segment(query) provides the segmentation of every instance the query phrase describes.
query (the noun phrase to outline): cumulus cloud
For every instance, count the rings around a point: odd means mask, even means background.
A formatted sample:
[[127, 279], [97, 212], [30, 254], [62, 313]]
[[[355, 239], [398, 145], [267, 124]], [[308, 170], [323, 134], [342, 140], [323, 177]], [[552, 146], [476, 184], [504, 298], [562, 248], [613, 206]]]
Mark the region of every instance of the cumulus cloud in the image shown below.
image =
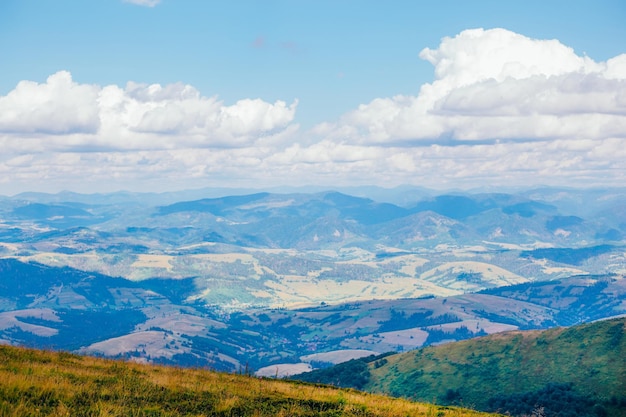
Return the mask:
[[415, 93], [376, 99], [344, 114], [338, 121], [322, 123], [303, 133], [294, 121], [298, 103], [247, 98], [228, 104], [213, 96], [204, 96], [193, 86], [182, 83], [164, 85], [129, 82], [124, 86], [79, 84], [65, 70], [50, 76], [45, 83], [22, 81], [0, 101], [0, 190], [44, 184], [44, 190], [69, 188], [81, 191], [108, 190], [127, 188], [126, 184], [140, 184], [143, 191], [205, 186], [210, 184], [253, 187], [312, 184], [333, 186], [363, 184], [395, 185], [414, 184], [437, 188], [470, 187], [485, 184], [496, 186], [521, 186], [533, 184], [623, 186], [626, 180], [626, 54], [599, 63], [554, 40], [536, 40], [502, 29], [474, 29], [443, 39], [437, 48], [424, 48], [419, 56], [434, 65], [434, 81], [421, 86]]
[[40, 84], [30, 81], [22, 81], [5, 97], [0, 96], [0, 132], [31, 133], [44, 133], [57, 135], [72, 133], [93, 133], [98, 130], [99, 124], [97, 98], [98, 94], [98, 88], [90, 85], [80, 85], [72, 81], [70, 73], [66, 71], [61, 71], [48, 77], [46, 83]]
[[400, 143], [456, 143], [456, 141], [573, 139], [603, 138], [609, 135], [625, 136], [626, 130], [626, 55], [621, 55], [605, 62], [596, 62], [585, 56], [579, 56], [570, 48], [555, 40], [536, 40], [502, 29], [475, 29], [463, 31], [454, 38], [444, 38], [437, 49], [424, 48], [419, 56], [434, 65], [435, 82], [422, 85], [417, 96], [403, 96], [374, 100], [343, 116], [339, 122], [325, 128], [330, 136], [356, 143], [366, 144], [393, 145]]
[[435, 66], [435, 75], [438, 80], [445, 80], [445, 89], [456, 88], [489, 79], [502, 81], [508, 78], [522, 79], [537, 75], [550, 76], [582, 71], [586, 72], [597, 71], [600, 67], [589, 58], [577, 56], [572, 49], [555, 40], [537, 40], [503, 29], [474, 29], [464, 31], [453, 38], [445, 37], [437, 49], [424, 48], [419, 54], [421, 58], [426, 60]]
[[277, 135], [289, 127], [295, 116], [297, 101], [289, 105], [283, 101], [269, 103], [259, 99], [242, 99], [231, 105], [226, 105], [215, 97], [204, 97], [192, 86], [180, 83], [163, 86], [158, 84], [149, 85], [130, 82], [123, 88], [115, 85], [103, 87], [73, 82], [70, 72], [62, 71], [52, 75], [42, 84], [29, 81], [21, 81], [16, 88], [0, 99], [0, 134], [5, 133], [3, 143], [10, 149], [19, 150], [28, 145], [23, 139], [28, 139], [32, 149], [48, 150], [93, 150], [170, 149], [182, 147], [230, 147], [249, 146], [258, 140]]

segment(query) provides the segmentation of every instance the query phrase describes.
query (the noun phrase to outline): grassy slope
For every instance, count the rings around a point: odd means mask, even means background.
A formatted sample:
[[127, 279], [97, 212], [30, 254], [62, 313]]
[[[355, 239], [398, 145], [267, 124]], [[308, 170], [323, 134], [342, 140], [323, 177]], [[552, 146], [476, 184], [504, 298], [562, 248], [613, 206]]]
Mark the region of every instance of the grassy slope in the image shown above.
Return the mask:
[[238, 375], [218, 373], [205, 370], [150, 366], [79, 356], [66, 353], [56, 353], [4, 346], [0, 346], [0, 416], [223, 416], [437, 416], [476, 417], [487, 414], [451, 407], [441, 407], [346, 390], [281, 381], [260, 379]]
[[626, 397], [626, 317], [567, 328], [559, 328], [543, 331], [510, 332], [434, 347], [430, 347], [386, 358], [388, 363], [378, 368], [371, 367], [371, 379], [364, 389], [410, 398], [444, 403], [449, 390], [456, 390], [462, 399], [462, 404], [484, 409], [489, 398], [504, 394], [520, 393], [539, 390], [549, 383], [572, 383], [574, 391], [604, 402], [614, 397], [621, 398]]

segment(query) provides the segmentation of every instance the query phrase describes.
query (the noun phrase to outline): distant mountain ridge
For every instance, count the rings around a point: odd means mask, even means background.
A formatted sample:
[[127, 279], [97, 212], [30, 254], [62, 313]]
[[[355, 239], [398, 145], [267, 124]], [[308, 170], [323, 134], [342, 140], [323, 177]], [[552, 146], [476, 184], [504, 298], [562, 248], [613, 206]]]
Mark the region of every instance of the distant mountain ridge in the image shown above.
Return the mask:
[[[107, 203], [103, 196], [93, 196], [94, 204], [85, 203], [89, 196], [63, 195], [81, 202], [31, 202], [19, 199], [5, 199], [0, 211], [7, 225], [23, 223], [28, 220], [46, 227], [65, 228], [84, 226], [120, 233], [116, 226], [122, 221], [126, 227], [153, 227], [156, 222], [164, 227], [201, 226], [226, 239], [225, 243], [258, 247], [292, 248], [295, 242], [285, 237], [293, 234], [286, 231], [304, 230], [324, 219], [336, 222], [340, 234], [345, 229], [351, 233], [351, 240], [323, 240], [300, 242], [301, 247], [312, 248], [350, 244], [373, 245], [370, 241], [387, 237], [386, 244], [407, 247], [411, 245], [435, 245], [439, 243], [438, 235], [416, 234], [412, 240], [390, 240], [398, 226], [411, 221], [411, 216], [432, 217], [435, 223], [448, 222], [452, 238], [463, 244], [489, 241], [531, 245], [538, 240], [553, 246], [586, 246], [598, 243], [621, 241], [626, 229], [626, 214], [617, 214], [616, 208], [623, 207], [625, 201], [613, 196], [614, 192], [607, 192], [605, 199], [585, 204], [598, 207], [595, 215], [585, 218], [564, 212], [548, 202], [529, 199], [521, 194], [447, 194], [426, 198], [412, 204], [401, 206], [386, 202], [378, 202], [368, 198], [352, 196], [333, 191], [311, 194], [272, 194], [267, 192], [183, 201], [165, 205], [149, 205], [155, 196], [147, 195], [145, 203], [141, 204], [139, 194], [111, 196], [111, 202]], [[318, 238], [328, 232], [333, 233], [317, 226]], [[190, 224], [186, 222], [191, 214], [200, 217]], [[615, 208], [611, 208], [610, 201], [615, 201]], [[272, 233], [277, 225], [284, 226]], [[128, 203], [121, 204], [125, 197]], [[610, 212], [616, 216], [605, 216]]]

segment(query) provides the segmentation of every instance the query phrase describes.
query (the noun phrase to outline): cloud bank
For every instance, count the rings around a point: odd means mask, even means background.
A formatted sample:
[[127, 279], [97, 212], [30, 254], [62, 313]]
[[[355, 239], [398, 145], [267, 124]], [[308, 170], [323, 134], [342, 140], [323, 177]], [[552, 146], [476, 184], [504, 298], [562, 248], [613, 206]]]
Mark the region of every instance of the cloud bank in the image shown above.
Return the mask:
[[623, 161], [626, 156], [626, 53], [600, 63], [579, 54], [556, 40], [536, 40], [502, 29], [472, 29], [442, 40], [437, 49], [424, 48], [418, 56], [434, 66], [433, 81], [401, 96], [376, 99], [348, 112], [335, 121], [324, 122], [305, 132], [298, 128], [296, 115], [297, 101], [270, 103], [258, 98], [244, 98], [230, 105], [203, 95], [192, 86], [180, 83], [165, 85], [128, 82], [126, 86], [78, 84], [66, 70], [51, 75], [44, 84], [24, 80], [0, 100], [0, 172], [6, 189], [10, 183], [32, 185], [47, 181], [75, 188], [90, 182], [118, 187], [127, 182], [131, 188], [156, 180], [173, 187], [213, 185], [254, 186], [315, 184], [330, 185], [366, 184], [395, 185], [407, 183], [440, 188], [488, 185], [623, 185], [626, 176]]

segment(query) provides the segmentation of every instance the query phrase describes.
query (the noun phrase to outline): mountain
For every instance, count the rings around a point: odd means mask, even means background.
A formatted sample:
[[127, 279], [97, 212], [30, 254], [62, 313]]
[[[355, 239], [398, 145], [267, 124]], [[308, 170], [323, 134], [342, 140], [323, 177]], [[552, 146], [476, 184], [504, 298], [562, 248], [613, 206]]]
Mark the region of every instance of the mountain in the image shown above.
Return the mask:
[[[247, 364], [249, 369], [274, 375], [277, 367], [289, 375], [295, 369], [311, 368], [366, 355], [409, 350], [419, 347], [516, 329], [537, 329], [585, 322], [626, 313], [626, 279], [618, 275], [582, 276], [546, 282], [528, 282], [507, 287], [496, 287], [476, 293], [436, 297], [357, 301], [346, 303], [324, 303], [302, 308], [244, 308], [226, 310], [221, 306], [234, 297], [245, 295], [232, 285], [233, 278], [226, 274], [207, 287], [206, 280], [194, 277], [179, 279], [153, 278], [136, 281], [63, 267], [55, 267], [0, 258], [0, 339], [5, 343], [35, 347], [43, 347], [147, 362], [206, 367], [233, 372]], [[328, 292], [355, 291], [340, 277], [328, 276], [328, 282], [337, 282]], [[239, 282], [257, 282], [246, 276], [252, 272], [241, 263]], [[398, 291], [405, 291], [403, 281], [387, 284]], [[465, 276], [468, 285], [475, 285], [476, 276]], [[207, 292], [215, 304], [207, 304]], [[367, 274], [365, 270], [344, 273]], [[263, 287], [262, 281], [256, 284], [259, 292]]]
[[351, 361], [332, 368], [312, 372], [293, 377], [305, 381], [335, 383], [340, 376], [343, 386], [353, 386], [370, 391], [425, 401], [435, 401], [442, 404], [462, 404], [482, 410], [489, 410], [512, 415], [528, 415], [540, 408], [543, 416], [626, 416], [626, 318], [617, 318], [565, 328], [556, 328], [540, 331], [512, 331], [444, 345], [428, 347], [402, 354]]
[[437, 193], [411, 188], [384, 190], [363, 187], [349, 194], [340, 190], [232, 191], [210, 189], [176, 193], [54, 194], [25, 194], [0, 200], [0, 338], [8, 343], [122, 357], [156, 363], [205, 366], [232, 372], [246, 363], [256, 371], [273, 375], [277, 366], [288, 373], [371, 354], [405, 350], [508, 330], [533, 329], [576, 324], [625, 313], [626, 227], [624, 189], [586, 190], [547, 189], [502, 193]]
[[[148, 193], [142, 201], [141, 194], [117, 194], [109, 196], [109, 201], [103, 196], [86, 196], [65, 193], [55, 199], [22, 195], [36, 201], [16, 198], [5, 200], [0, 210], [5, 225], [29, 229], [36, 236], [33, 225], [56, 229], [91, 226], [102, 231], [121, 234], [128, 228], [150, 228], [156, 233], [161, 229], [197, 228], [196, 243], [203, 242], [202, 237], [221, 236], [219, 242], [258, 248], [297, 248], [299, 244], [308, 249], [336, 248], [351, 245], [373, 249], [382, 236], [388, 245], [405, 249], [429, 247], [451, 242], [444, 234], [449, 233], [456, 244], [511, 244], [576, 247], [620, 241], [626, 227], [626, 221], [621, 214], [626, 200], [619, 191], [595, 192], [596, 201], [585, 202], [589, 216], [573, 215], [562, 207], [539, 200], [532, 200], [521, 194], [469, 194], [463, 195], [443, 194], [406, 206], [343, 194], [334, 190], [310, 194], [274, 194], [266, 192], [180, 201], [165, 205], [153, 205], [154, 196]], [[347, 232], [353, 237], [338, 244], [336, 240], [311, 242], [308, 235], [295, 240], [294, 229], [313, 230], [320, 236], [327, 233], [319, 219], [332, 219], [341, 228], [330, 230], [331, 234]], [[432, 229], [407, 233], [416, 222], [428, 229], [429, 223], [449, 225], [442, 236]], [[398, 228], [407, 230], [396, 238]], [[60, 202], [61, 196], [70, 200]]]
[[[219, 303], [229, 308], [243, 305], [273, 307], [382, 298], [445, 296], [527, 281], [558, 279], [577, 274], [623, 273], [625, 223], [617, 224], [612, 216], [583, 217], [562, 212], [560, 207], [519, 194], [444, 194], [405, 206], [329, 191], [310, 194], [275, 194], [266, 192], [180, 201], [165, 205], [151, 205], [154, 195], [150, 194], [141, 202], [140, 194], [123, 193], [106, 202], [105, 196], [95, 196], [92, 204], [86, 203], [89, 197], [65, 193], [55, 198], [47, 194], [36, 202], [23, 199], [32, 195], [4, 199], [0, 206], [0, 255], [54, 266], [62, 265], [136, 281], [153, 278], [195, 278], [203, 282], [206, 290], [222, 284], [230, 277], [237, 277], [237, 288], [231, 288], [231, 299], [224, 293], [204, 291], [203, 296], [208, 304]], [[587, 205], [596, 207], [596, 213], [617, 213], [622, 205], [615, 191], [592, 194], [599, 199]], [[334, 291], [337, 282], [349, 282], [354, 291]], [[392, 282], [404, 282], [402, 291]]]
[[423, 417], [432, 415], [466, 417], [489, 416], [487, 414], [455, 407], [444, 407], [331, 388], [277, 380], [253, 378], [249, 376], [218, 373], [209, 371], [141, 365], [73, 355], [64, 352], [56, 353], [0, 346], [0, 395], [3, 415], [75, 416], [96, 415], [178, 416], [200, 415], [223, 416], [314, 416]]

